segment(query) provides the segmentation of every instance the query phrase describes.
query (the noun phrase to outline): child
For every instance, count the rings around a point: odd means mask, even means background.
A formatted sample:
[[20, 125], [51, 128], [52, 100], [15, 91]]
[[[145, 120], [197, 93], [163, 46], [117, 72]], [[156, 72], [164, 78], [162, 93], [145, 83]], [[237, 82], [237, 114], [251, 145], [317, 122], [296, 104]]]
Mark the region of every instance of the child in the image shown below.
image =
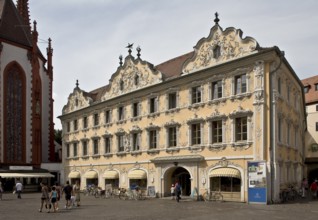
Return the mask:
[[57, 208], [57, 202], [58, 192], [56, 191], [56, 187], [54, 186], [53, 185], [52, 190], [50, 194], [50, 200], [52, 204], [53, 208], [53, 211], [56, 212]]
[[171, 189], [171, 195], [173, 201], [175, 198], [175, 189], [174, 184], [172, 184]]

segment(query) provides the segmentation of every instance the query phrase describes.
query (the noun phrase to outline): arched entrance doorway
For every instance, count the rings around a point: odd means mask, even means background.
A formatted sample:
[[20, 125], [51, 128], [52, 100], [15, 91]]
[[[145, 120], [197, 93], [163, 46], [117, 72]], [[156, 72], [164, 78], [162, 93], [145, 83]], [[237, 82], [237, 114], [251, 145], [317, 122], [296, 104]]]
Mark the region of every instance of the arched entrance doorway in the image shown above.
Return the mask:
[[189, 196], [191, 193], [191, 178], [190, 174], [185, 168], [181, 167], [173, 167], [167, 171], [165, 177], [165, 181], [166, 185], [165, 190], [165, 196], [169, 196], [170, 190], [171, 185], [176, 183], [178, 181], [180, 184], [182, 189], [182, 193], [181, 195], [185, 196]]

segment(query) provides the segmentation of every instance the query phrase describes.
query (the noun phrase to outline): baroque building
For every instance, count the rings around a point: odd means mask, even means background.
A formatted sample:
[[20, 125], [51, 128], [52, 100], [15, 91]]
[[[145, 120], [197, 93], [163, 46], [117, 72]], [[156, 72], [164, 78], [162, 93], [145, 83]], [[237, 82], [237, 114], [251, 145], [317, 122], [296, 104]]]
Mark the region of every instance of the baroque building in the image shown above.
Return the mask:
[[[262, 48], [255, 39], [248, 37], [242, 38], [242, 30], [231, 27], [222, 30], [216, 13], [215, 23], [208, 36], [199, 40], [193, 51], [155, 66], [141, 58], [141, 49], [137, 47], [137, 57], [132, 56], [131, 44], [126, 58], [120, 57], [119, 66], [107, 85], [90, 92], [83, 91], [77, 82], [62, 111], [61, 119], [63, 130], [63, 156], [64, 178], [73, 181], [79, 180], [82, 188], [92, 183], [103, 188], [107, 186], [128, 188], [137, 185], [144, 189], [151, 188], [158, 197], [169, 196], [171, 185], [177, 181], [181, 183], [183, 195], [200, 197], [206, 190], [221, 192], [225, 201], [253, 201], [251, 188], [261, 186], [266, 189], [263, 196], [266, 203], [278, 201], [281, 190], [288, 185], [300, 183], [303, 175], [303, 156], [305, 120], [304, 97], [301, 82], [281, 51], [278, 47]], [[257, 162], [263, 163], [264, 167], [258, 168]]]
[[34, 20], [32, 28], [31, 26], [29, 13], [28, 0], [18, 0], [16, 5], [10, 0], [0, 0], [0, 101], [0, 176], [8, 181], [12, 178], [23, 178], [24, 185], [32, 184], [33, 179], [45, 177], [53, 177], [46, 169], [42, 167], [43, 163], [55, 162], [54, 137], [53, 108], [52, 90], [53, 86], [53, 69], [52, 62], [53, 50], [51, 46], [51, 39], [48, 40], [47, 54], [47, 58], [42, 54], [38, 46], [38, 37], [37, 24]]

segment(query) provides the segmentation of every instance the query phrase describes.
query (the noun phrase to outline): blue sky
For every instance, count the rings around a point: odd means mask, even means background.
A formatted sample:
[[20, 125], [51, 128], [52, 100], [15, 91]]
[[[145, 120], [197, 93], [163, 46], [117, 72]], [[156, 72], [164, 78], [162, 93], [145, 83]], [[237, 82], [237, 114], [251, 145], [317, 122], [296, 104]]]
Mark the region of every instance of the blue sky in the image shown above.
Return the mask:
[[[128, 43], [134, 43], [134, 50], [138, 45], [142, 49], [141, 58], [155, 65], [193, 50], [193, 46], [203, 37], [207, 37], [211, 28], [214, 24], [214, 13], [218, 11], [220, 20], [219, 24], [224, 30], [228, 27], [234, 27], [243, 31], [243, 37], [250, 36], [257, 40], [261, 47], [268, 47], [277, 46], [285, 52], [285, 56], [301, 80], [318, 74], [318, 64], [316, 54], [318, 50], [318, 0], [308, 0], [304, 1], [292, 0], [285, 1], [281, 0], [225, 0], [221, 1], [211, 0], [87, 0], [56, 0], [52, 1], [34, 0], [29, 0], [29, 6], [31, 21], [36, 20], [39, 34], [39, 45], [43, 53], [46, 55], [47, 39], [52, 38], [54, 74], [53, 91], [55, 101], [54, 105], [55, 129], [61, 129], [60, 119], [55, 118], [60, 115], [69, 95], [73, 91], [77, 78], [80, 88], [87, 92], [108, 84], [111, 76], [116, 70], [119, 65], [119, 55], [128, 56], [126, 47]], [[135, 49], [132, 55], [136, 55]]]

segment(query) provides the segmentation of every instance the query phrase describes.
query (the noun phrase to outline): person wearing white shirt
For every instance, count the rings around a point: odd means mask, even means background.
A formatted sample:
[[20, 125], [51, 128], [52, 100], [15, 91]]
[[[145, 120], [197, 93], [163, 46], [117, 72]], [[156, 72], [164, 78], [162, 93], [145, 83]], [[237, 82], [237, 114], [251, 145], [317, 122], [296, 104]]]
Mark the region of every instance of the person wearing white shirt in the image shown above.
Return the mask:
[[21, 194], [23, 187], [22, 183], [18, 180], [15, 187], [16, 188], [17, 198], [20, 199], [21, 199]]

